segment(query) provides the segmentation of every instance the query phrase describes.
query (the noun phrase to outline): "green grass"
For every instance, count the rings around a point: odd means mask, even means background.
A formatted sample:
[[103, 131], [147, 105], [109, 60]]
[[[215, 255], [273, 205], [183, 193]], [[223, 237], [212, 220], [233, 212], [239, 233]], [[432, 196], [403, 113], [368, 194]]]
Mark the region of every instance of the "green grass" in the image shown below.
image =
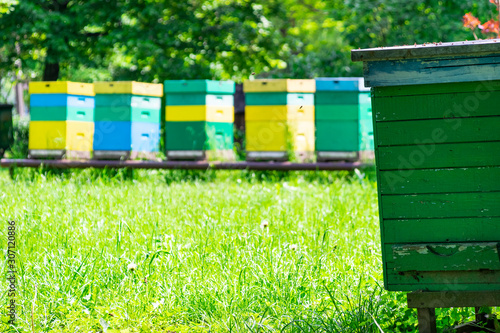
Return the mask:
[[[162, 332], [376, 332], [415, 331], [416, 313], [405, 308], [405, 294], [383, 292], [376, 189], [372, 174], [363, 179], [347, 173], [296, 173], [142, 171], [134, 173], [90, 170], [69, 172], [15, 171], [13, 181], [5, 169], [0, 174], [0, 214], [4, 227], [0, 228], [1, 246], [6, 249], [6, 220], [17, 221], [18, 279], [18, 321], [12, 332], [32, 332], [31, 322], [33, 318], [35, 332], [103, 332]], [[470, 310], [451, 309], [438, 312], [440, 328], [471, 316]], [[7, 304], [7, 283], [3, 279], [0, 283], [0, 304], [5, 314]], [[2, 332], [10, 330], [4, 322], [0, 326]], [[131, 263], [138, 266], [133, 271], [128, 268]], [[1, 272], [4, 277], [6, 266], [2, 265]]]

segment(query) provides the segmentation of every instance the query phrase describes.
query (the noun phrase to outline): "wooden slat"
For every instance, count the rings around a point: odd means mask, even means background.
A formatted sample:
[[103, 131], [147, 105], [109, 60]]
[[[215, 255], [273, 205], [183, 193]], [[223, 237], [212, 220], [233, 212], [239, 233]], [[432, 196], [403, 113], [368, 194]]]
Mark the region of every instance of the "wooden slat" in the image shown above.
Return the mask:
[[[424, 285], [420, 286], [419, 284], [393, 284], [389, 285], [385, 288], [389, 291], [394, 291], [413, 292], [417, 291], [434, 292], [439, 292], [445, 290], [450, 290], [448, 286], [444, 284], [434, 284]], [[465, 290], [474, 291], [496, 291], [500, 290], [500, 283], [492, 284], [464, 284], [456, 285], [456, 288], [459, 288], [458, 291], [467, 291]]]
[[500, 270], [478, 270], [476, 271], [437, 271], [431, 272], [427, 271], [421, 272], [389, 272], [388, 276], [389, 280], [389, 284], [393, 285], [418, 284], [418, 288], [423, 289], [427, 289], [446, 288], [449, 290], [461, 290], [463, 284], [478, 284], [476, 291], [477, 290], [487, 290], [488, 285], [498, 286], [500, 279]]
[[379, 191], [383, 194], [408, 194], [431, 193], [470, 192], [500, 191], [500, 167], [480, 167], [478, 168], [431, 169], [407, 171], [409, 170], [380, 171], [380, 180], [378, 184]]
[[418, 323], [418, 327], [419, 333], [437, 333], [436, 319], [435, 310], [434, 308], [418, 308], [417, 311]]
[[423, 95], [428, 95], [462, 93], [476, 93], [481, 94], [487, 92], [491, 92], [500, 90], [500, 81], [496, 80], [488, 80], [484, 79], [476, 82], [446, 83], [413, 85], [401, 86], [373, 87], [371, 92], [373, 96], [378, 97], [412, 96]]
[[423, 145], [382, 147], [378, 148], [379, 152], [378, 157], [379, 170], [398, 170], [439, 168], [466, 167], [500, 166], [500, 142], [480, 142], [474, 143], [440, 144], [427, 146]]
[[500, 115], [500, 109], [491, 106], [496, 105], [500, 105], [500, 92], [494, 92], [480, 96], [470, 92], [468, 93], [438, 94], [434, 95], [411, 96], [407, 96], [372, 98], [373, 114], [377, 122], [386, 121], [411, 120], [424, 119], [445, 119], [453, 126], [460, 125], [460, 120], [455, 118], [490, 116], [496, 116]]
[[500, 141], [500, 116], [494, 117], [465, 118], [455, 119], [441, 119], [391, 122], [377, 122], [378, 133], [377, 142], [378, 146], [406, 145], [419, 144], [430, 144], [472, 142]]
[[500, 291], [490, 292], [458, 291], [444, 291], [442, 292], [421, 292], [411, 293], [407, 295], [408, 307], [410, 308], [433, 307], [437, 308], [442, 307], [444, 308], [449, 307], [481, 307], [486, 306], [490, 307], [495, 306], [500, 306]]
[[440, 194], [402, 195], [386, 196], [382, 196], [383, 216], [384, 219], [406, 219], [429, 218], [487, 217], [495, 217], [500, 216], [500, 192], [487, 192], [483, 193], [462, 193]]
[[[0, 159], [0, 167], [8, 168], [15, 167], [38, 168], [42, 166], [49, 168], [62, 169], [73, 169], [94, 168], [103, 169], [107, 168], [120, 169], [124, 168], [131, 169], [175, 169], [206, 170], [210, 169], [217, 170], [279, 170], [298, 171], [335, 170], [351, 170], [372, 167], [372, 165], [359, 162], [330, 162], [308, 163], [275, 162], [271, 163], [267, 162], [244, 162], [192, 161], [188, 160], [180, 161], [153, 161], [131, 160], [126, 161], [106, 160], [47, 160], [25, 159]], [[60, 150], [58, 155], [63, 155], [64, 150]]]
[[452, 244], [446, 243], [438, 244], [434, 243], [422, 244], [408, 244], [386, 245], [387, 257], [386, 265], [388, 272], [423, 271], [466, 271], [487, 269], [492, 270], [500, 270], [500, 260], [498, 252], [499, 242], [484, 242], [480, 243], [456, 243]]
[[488, 242], [500, 240], [500, 217], [477, 217], [465, 218], [462, 217], [458, 218], [426, 219], [383, 219], [382, 226], [385, 243], [416, 243], [425, 241], [431, 243], [460, 242]]
[[463, 55], [469, 56], [472, 55], [476, 56], [488, 54], [500, 54], [500, 43], [496, 40], [478, 40], [474, 41], [467, 41], [447, 43], [431, 43], [415, 45], [386, 47], [352, 50], [351, 55], [352, 61], [375, 61], [395, 59], [406, 59], [431, 57], [455, 57]]

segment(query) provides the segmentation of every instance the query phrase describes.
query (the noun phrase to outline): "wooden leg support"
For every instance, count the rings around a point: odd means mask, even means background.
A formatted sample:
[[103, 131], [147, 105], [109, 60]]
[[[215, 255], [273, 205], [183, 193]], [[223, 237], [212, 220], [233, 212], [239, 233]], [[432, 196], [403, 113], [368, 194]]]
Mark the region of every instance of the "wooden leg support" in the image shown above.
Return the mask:
[[481, 307], [475, 307], [475, 318], [476, 322], [486, 321], [485, 320], [485, 318], [484, 313], [481, 313]]
[[466, 307], [475, 307], [476, 317], [476, 321], [472, 323], [467, 323], [454, 327], [454, 332], [459, 333], [469, 333], [481, 331], [481, 325], [485, 325], [490, 331], [494, 332], [495, 326], [493, 321], [485, 314], [490, 312], [484, 308], [500, 305], [500, 291], [442, 291], [438, 292], [413, 292], [407, 294], [408, 307], [417, 309], [419, 333], [437, 333], [436, 325], [435, 308]]
[[437, 333], [436, 322], [435, 309], [433, 308], [417, 308], [418, 321], [419, 333]]

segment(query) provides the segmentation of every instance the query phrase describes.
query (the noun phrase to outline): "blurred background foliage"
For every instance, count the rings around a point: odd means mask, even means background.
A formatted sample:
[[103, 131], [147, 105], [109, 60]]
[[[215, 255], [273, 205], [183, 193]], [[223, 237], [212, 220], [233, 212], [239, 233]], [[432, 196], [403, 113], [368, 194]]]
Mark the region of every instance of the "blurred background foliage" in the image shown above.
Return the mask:
[[310, 78], [324, 76], [361, 76], [362, 66], [350, 61], [350, 49], [432, 42], [443, 42], [473, 39], [471, 32], [462, 27], [462, 16], [468, 12], [486, 20], [495, 15], [496, 7], [487, 1], [457, 0], [267, 0], [182, 0], [0, 0], [0, 78], [21, 81], [67, 79], [76, 81], [115, 80], [161, 81], [168, 79], [233, 79], [239, 82], [255, 72], [257, 77], [279, 77]]

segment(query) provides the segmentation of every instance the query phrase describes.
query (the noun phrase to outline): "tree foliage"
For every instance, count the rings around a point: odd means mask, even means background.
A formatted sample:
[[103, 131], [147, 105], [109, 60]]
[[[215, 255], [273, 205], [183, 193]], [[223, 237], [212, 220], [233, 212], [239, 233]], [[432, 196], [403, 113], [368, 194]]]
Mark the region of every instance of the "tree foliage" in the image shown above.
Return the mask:
[[101, 41], [106, 39], [110, 32], [119, 27], [121, 16], [121, 1], [117, 0], [23, 0], [18, 3], [11, 12], [0, 17], [0, 46], [4, 62], [8, 66], [14, 65], [32, 72], [37, 76], [47, 80], [54, 80], [58, 78], [60, 67], [95, 66], [102, 66], [109, 50]]
[[125, 15], [126, 23], [115, 34], [115, 40], [119, 41], [118, 52], [130, 65], [122, 68], [117, 72], [117, 77], [130, 79], [139, 76], [147, 80], [167, 78], [173, 79], [188, 78], [226, 78], [250, 75], [254, 70], [259, 72], [271, 67], [279, 45], [279, 41], [266, 17], [277, 15], [275, 11], [247, 0], [223, 1], [213, 1], [193, 0], [173, 2], [169, 0], [131, 0]]
[[358, 48], [470, 39], [470, 32], [462, 26], [461, 18], [468, 12], [475, 16], [491, 17], [495, 10], [487, 1], [459, 0], [268, 0], [264, 1], [246, 0], [27, 0], [16, 2], [12, 0], [0, 0], [0, 75], [17, 77], [21, 79], [67, 79], [88, 81], [98, 79], [129, 79], [145, 81], [186, 78], [243, 79], [255, 72], [258, 77], [291, 77], [352, 76], [361, 75], [361, 65], [350, 62], [350, 49]]
[[13, 5], [17, 4], [18, 2], [18, 0], [0, 0], [0, 15], [3, 14], [7, 13], [12, 10]]

